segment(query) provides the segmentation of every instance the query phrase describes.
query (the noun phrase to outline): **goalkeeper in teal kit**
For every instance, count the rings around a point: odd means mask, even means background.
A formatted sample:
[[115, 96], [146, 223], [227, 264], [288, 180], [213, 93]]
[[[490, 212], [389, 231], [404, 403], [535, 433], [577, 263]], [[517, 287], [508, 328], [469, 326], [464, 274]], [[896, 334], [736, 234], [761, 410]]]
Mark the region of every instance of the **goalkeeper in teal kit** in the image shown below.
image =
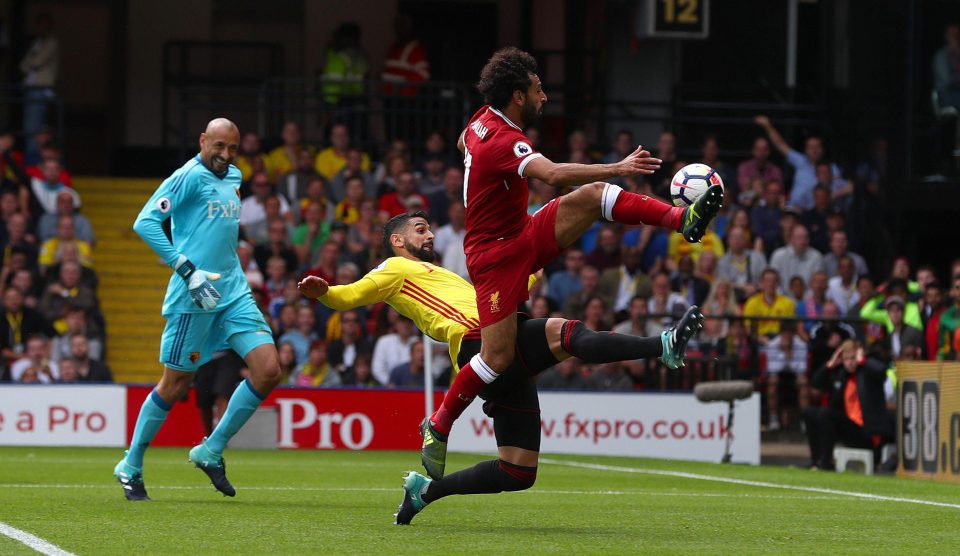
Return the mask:
[[[235, 496], [235, 490], [227, 479], [222, 454], [230, 438], [242, 427], [280, 379], [280, 369], [271, 331], [255, 303], [237, 255], [239, 225], [241, 172], [232, 164], [238, 149], [239, 131], [231, 121], [220, 118], [211, 121], [200, 137], [200, 152], [164, 181], [142, 209], [134, 224], [134, 230], [174, 271], [167, 288], [162, 313], [167, 322], [160, 344], [160, 361], [165, 367], [161, 380], [142, 405], [128, 451], [113, 471], [128, 500], [148, 500], [142, 472], [144, 452], [164, 421], [173, 404], [187, 393], [197, 368], [209, 361], [215, 352], [230, 348], [245, 360], [251, 376], [238, 385], [215, 430], [189, 453], [189, 460], [207, 474], [218, 491], [228, 496]], [[171, 240], [163, 233], [162, 222], [171, 220]]]

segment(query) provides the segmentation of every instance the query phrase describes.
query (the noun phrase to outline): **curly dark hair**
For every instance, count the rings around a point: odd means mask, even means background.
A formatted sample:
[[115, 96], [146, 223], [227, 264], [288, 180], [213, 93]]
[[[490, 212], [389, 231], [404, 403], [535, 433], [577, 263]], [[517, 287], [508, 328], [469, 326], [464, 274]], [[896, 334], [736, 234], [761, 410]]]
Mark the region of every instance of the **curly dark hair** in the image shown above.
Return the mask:
[[531, 54], [514, 47], [507, 47], [496, 51], [481, 71], [480, 79], [477, 85], [478, 90], [484, 97], [484, 102], [496, 108], [502, 108], [508, 104], [514, 91], [518, 90], [526, 92], [532, 83], [530, 75], [538, 73], [536, 61]]
[[382, 242], [382, 246], [384, 250], [384, 257], [386, 258], [394, 256], [392, 245], [390, 239], [391, 235], [395, 233], [400, 233], [411, 219], [419, 217], [429, 222], [429, 218], [426, 212], [420, 210], [406, 213], [402, 213], [390, 219], [383, 227]]

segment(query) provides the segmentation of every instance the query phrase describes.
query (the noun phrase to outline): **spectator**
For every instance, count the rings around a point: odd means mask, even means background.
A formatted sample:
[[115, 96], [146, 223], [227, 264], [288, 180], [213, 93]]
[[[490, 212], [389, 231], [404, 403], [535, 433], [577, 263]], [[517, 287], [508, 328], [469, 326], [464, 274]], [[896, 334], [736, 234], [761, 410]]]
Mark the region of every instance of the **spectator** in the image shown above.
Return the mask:
[[288, 228], [286, 223], [281, 220], [276, 220], [268, 223], [268, 242], [256, 245], [254, 249], [254, 259], [259, 268], [268, 270], [268, 260], [272, 257], [280, 257], [286, 264], [285, 271], [288, 272], [299, 268], [299, 260], [295, 251], [290, 244], [288, 237]]
[[44, 213], [57, 213], [57, 197], [60, 192], [65, 192], [73, 197], [73, 205], [75, 209], [80, 207], [80, 199], [76, 191], [63, 183], [61, 176], [61, 166], [57, 160], [44, 160], [40, 165], [41, 175], [32, 177], [30, 183], [28, 202], [23, 204], [23, 208], [30, 217], [32, 221], [37, 222]]
[[770, 266], [778, 271], [781, 280], [781, 284], [784, 289], [788, 288], [790, 279], [794, 276], [799, 276], [808, 284], [814, 272], [823, 271], [824, 267], [822, 255], [816, 250], [809, 246], [809, 235], [807, 230], [801, 223], [791, 229], [789, 237], [790, 244], [775, 250], [770, 259]]
[[385, 171], [383, 179], [378, 182], [378, 197], [390, 192], [396, 191], [396, 186], [401, 176], [405, 173], [412, 173], [412, 171], [409, 160], [406, 155], [395, 154], [389, 155], [385, 163]]
[[[404, 316], [397, 315], [392, 328], [393, 332], [381, 336], [376, 342], [373, 353], [372, 366], [372, 375], [380, 384], [390, 384], [390, 371], [397, 365], [409, 361], [411, 344], [420, 340], [412, 321]], [[396, 313], [394, 309], [390, 307], [389, 312]]]
[[393, 367], [390, 372], [389, 385], [392, 387], [423, 387], [424, 383], [424, 346], [422, 340], [416, 340], [410, 346], [410, 356], [408, 360]]
[[293, 213], [292, 217], [294, 221], [301, 219], [301, 205], [300, 201], [308, 196], [308, 188], [313, 180], [322, 179], [313, 167], [313, 158], [309, 151], [301, 150], [299, 154], [296, 168], [280, 177], [277, 182], [277, 187], [280, 197], [284, 198]]
[[448, 167], [444, 174], [443, 182], [444, 186], [443, 190], [428, 196], [428, 201], [430, 221], [436, 226], [441, 226], [448, 223], [448, 206], [455, 203], [463, 204], [463, 185], [464, 181], [463, 170], [457, 167]]
[[811, 383], [816, 388], [829, 393], [827, 407], [812, 407], [803, 412], [811, 455], [812, 466], [825, 470], [834, 470], [832, 458], [834, 446], [837, 440], [850, 447], [872, 449], [875, 461], [879, 459], [879, 449], [885, 439], [893, 438], [892, 427], [885, 408], [884, 385], [886, 378], [886, 367], [880, 361], [866, 357], [863, 348], [854, 340], [845, 340], [825, 365], [814, 372]]
[[829, 278], [828, 283], [827, 298], [836, 304], [841, 314], [845, 314], [855, 305], [859, 302], [859, 294], [857, 288], [857, 277], [854, 265], [854, 260], [848, 253], [837, 258], [838, 262], [836, 267], [837, 275]]
[[11, 286], [3, 292], [3, 317], [0, 321], [0, 348], [3, 356], [9, 362], [13, 362], [23, 356], [25, 345], [25, 339], [37, 335], [41, 335], [51, 338], [56, 336], [56, 332], [50, 323], [37, 311], [23, 305], [23, 293]]
[[[420, 41], [414, 38], [412, 17], [406, 14], [398, 14], [394, 20], [395, 34], [395, 39], [387, 51], [384, 64], [384, 68], [381, 78], [385, 83], [384, 92], [388, 95], [413, 96], [417, 94], [417, 87], [401, 84], [421, 83], [430, 79], [430, 66], [426, 49]], [[395, 130], [388, 130], [387, 136], [392, 137], [400, 134], [390, 132]]]
[[295, 376], [298, 364], [295, 350], [292, 344], [286, 343], [278, 343], [278, 359], [281, 370], [281, 377], [280, 384], [293, 384], [292, 381]]
[[293, 385], [304, 387], [329, 387], [341, 385], [340, 376], [327, 361], [327, 350], [326, 343], [322, 340], [315, 340], [309, 347], [309, 353], [303, 362], [299, 364], [290, 380]]
[[[791, 317], [795, 315], [795, 305], [789, 298], [784, 295], [777, 293], [780, 281], [778, 272], [772, 268], [767, 268], [761, 274], [759, 284], [759, 291], [749, 298], [745, 303], [743, 312], [744, 316], [769, 317]], [[761, 320], [754, 323], [747, 323], [756, 334], [760, 343], [766, 345], [770, 339], [781, 332], [781, 324], [779, 320]]]
[[437, 130], [432, 130], [425, 136], [423, 147], [424, 151], [417, 161], [417, 171], [426, 172], [424, 166], [427, 160], [432, 157], [439, 156], [445, 166], [456, 165], [462, 165], [462, 157], [461, 153], [457, 152], [455, 157], [451, 158], [449, 146], [450, 144], [441, 131]]
[[595, 267], [589, 265], [585, 265], [581, 267], [579, 275], [580, 289], [574, 293], [570, 294], [564, 301], [562, 308], [562, 313], [569, 318], [582, 320], [583, 316], [583, 309], [589, 299], [599, 294], [599, 273]]
[[[53, 32], [54, 23], [51, 14], [43, 13], [36, 18], [36, 34], [19, 66], [20, 70], [24, 75], [25, 94], [23, 124], [25, 134], [31, 136], [46, 124], [47, 106], [54, 101], [56, 95], [54, 89], [58, 78], [60, 59], [59, 40]], [[27, 144], [28, 151], [37, 149], [39, 145]]]
[[281, 215], [281, 201], [279, 196], [270, 196], [263, 201], [264, 218], [251, 223], [243, 228], [245, 240], [256, 245], [259, 245], [269, 241], [269, 229], [270, 223], [276, 221], [283, 222], [288, 236], [292, 233], [292, 227], [289, 221], [285, 220]]
[[362, 97], [364, 90], [364, 79], [368, 77], [369, 65], [367, 56], [360, 43], [361, 29], [355, 21], [344, 21], [336, 28], [326, 49], [324, 66], [322, 76], [323, 82], [321, 86], [324, 102], [334, 108], [336, 112], [361, 122], [365, 120], [364, 103]]
[[951, 280], [951, 287], [949, 293], [951, 304], [940, 314], [939, 327], [939, 344], [937, 352], [939, 360], [957, 360], [957, 350], [955, 342], [953, 340], [957, 330], [960, 328], [960, 276], [954, 275]]
[[670, 289], [670, 280], [665, 273], [660, 272], [653, 275], [651, 281], [652, 294], [648, 302], [648, 312], [657, 317], [651, 317], [647, 320], [654, 323], [655, 329], [662, 330], [670, 327], [676, 318], [677, 320], [690, 305], [684, 297]]
[[320, 338], [315, 329], [316, 321], [313, 309], [308, 306], [301, 306], [297, 308], [296, 317], [296, 328], [288, 331], [281, 336], [279, 340], [282, 343], [290, 343], [294, 348], [297, 358], [298, 364], [304, 363], [307, 359], [310, 347], [312, 343]]
[[89, 342], [88, 338], [82, 333], [77, 333], [70, 336], [70, 343], [71, 357], [68, 361], [72, 361], [81, 380], [93, 382], [113, 382], [112, 374], [105, 363], [95, 358], [91, 357]]
[[241, 372], [245, 365], [243, 360], [231, 350], [227, 350], [214, 353], [212, 359], [197, 369], [194, 379], [194, 387], [196, 398], [196, 403], [206, 435], [212, 434], [216, 421], [223, 417], [230, 398], [241, 378]]
[[[43, 316], [52, 323], [64, 318], [67, 307], [75, 307], [83, 309], [89, 315], [94, 318], [99, 312], [98, 302], [94, 291], [81, 283], [81, 274], [80, 265], [76, 263], [64, 263], [61, 267], [59, 279], [55, 282], [49, 284], [40, 300], [39, 309]], [[93, 323], [88, 321], [88, 325]]]
[[[336, 123], [331, 126], [329, 138], [331, 144], [317, 154], [314, 167], [319, 174], [328, 180], [333, 179], [347, 163], [346, 159], [351, 140], [349, 131], [346, 125], [342, 123]], [[370, 172], [370, 160], [368, 155], [361, 153], [361, 170]]]
[[653, 323], [648, 321], [647, 316], [649, 312], [648, 303], [650, 299], [637, 295], [631, 298], [629, 309], [629, 318], [615, 326], [612, 330], [615, 333], [637, 336], [656, 336], [662, 331]]
[[597, 365], [586, 380], [585, 388], [594, 390], [611, 392], [622, 391], [629, 391], [633, 390], [633, 382], [629, 376], [623, 371], [619, 362], [604, 363], [606, 364]]
[[727, 233], [728, 250], [719, 261], [716, 275], [719, 280], [729, 281], [733, 287], [737, 303], [743, 303], [747, 298], [755, 293], [760, 274], [767, 265], [766, 260], [762, 253], [755, 250], [748, 250], [748, 232], [745, 228], [734, 227]]
[[[736, 316], [741, 313], [735, 299], [731, 283], [723, 279], [719, 279], [712, 284], [710, 292], [701, 307], [701, 311], [705, 316], [722, 317]], [[715, 342], [726, 337], [729, 332], [729, 320], [725, 318], [707, 318], [704, 322], [704, 327], [700, 335], [704, 339]]]
[[786, 293], [794, 304], [796, 306], [803, 302], [807, 297], [807, 287], [802, 277], [798, 275], [794, 275], [790, 280]]
[[681, 258], [678, 264], [677, 271], [671, 280], [671, 290], [678, 293], [686, 300], [687, 306], [696, 305], [701, 306], [710, 292], [710, 283], [698, 276], [694, 275], [694, 265], [692, 257], [689, 254]]
[[17, 252], [21, 253], [25, 263], [28, 268], [36, 268], [38, 259], [38, 249], [35, 242], [35, 238], [28, 231], [28, 223], [27, 219], [23, 214], [17, 213], [8, 218], [6, 222], [7, 239], [3, 252], [3, 267], [12, 266], [12, 259]]
[[0, 272], [0, 276], [4, 277], [3, 282], [3, 287], [14, 287], [20, 290], [24, 295], [24, 305], [31, 308], [36, 308], [39, 304], [39, 298], [42, 293], [42, 285], [36, 277], [35, 272], [25, 269], [13, 270], [9, 267], [5, 267]]
[[241, 268], [244, 272], [247, 279], [248, 283], [252, 289], [260, 289], [264, 284], [264, 276], [253, 257], [254, 250], [250, 244], [244, 241], [238, 242], [237, 253]]
[[655, 171], [649, 178], [649, 182], [655, 195], [662, 198], [669, 198], [669, 185], [675, 172], [674, 167], [677, 161], [676, 146], [676, 137], [671, 131], [662, 131], [658, 138], [656, 151], [656, 155], [662, 162], [659, 170]]
[[[827, 221], [828, 216], [833, 210], [830, 203], [830, 191], [827, 186], [819, 183], [813, 189], [813, 207], [801, 214], [801, 223], [808, 228], [810, 239], [810, 243], [814, 248], [822, 253], [826, 253], [829, 247], [829, 239]], [[817, 169], [819, 174], [819, 168], [825, 165], [820, 164]]]
[[[789, 205], [797, 207], [802, 210], [810, 209], [813, 205], [812, 191], [817, 182], [816, 171], [816, 166], [824, 156], [824, 149], [822, 139], [817, 136], [809, 136], [805, 141], [803, 154], [790, 148], [782, 136], [772, 124], [769, 118], [765, 116], [755, 116], [754, 122], [764, 128], [774, 146], [786, 157], [787, 161], [794, 169], [794, 178], [788, 202]], [[840, 169], [835, 164], [831, 166], [833, 176], [840, 176]]]
[[445, 192], [445, 187], [444, 180], [446, 167], [445, 162], [445, 158], [442, 154], [436, 153], [430, 153], [425, 159], [422, 166], [422, 171], [419, 182], [419, 191], [428, 198], [433, 195]]
[[371, 360], [369, 354], [363, 354], [358, 357], [353, 367], [349, 369], [343, 382], [343, 386], [347, 386], [355, 388], [373, 388], [381, 386], [372, 375]]
[[918, 328], [904, 323], [904, 308], [905, 304], [903, 298], [896, 296], [889, 296], [885, 302], [885, 308], [893, 328], [889, 333], [888, 337], [889, 347], [889, 352], [892, 359], [899, 359], [903, 348], [911, 346], [920, 351], [923, 347], [923, 332]]
[[377, 258], [378, 244], [382, 231], [377, 216], [376, 200], [367, 198], [360, 205], [359, 220], [349, 227], [346, 238], [347, 256], [361, 268], [367, 270], [374, 267], [377, 263], [373, 262], [380, 260]]
[[465, 209], [461, 201], [450, 205], [448, 211], [448, 219], [449, 223], [436, 229], [433, 245], [435, 253], [445, 254], [450, 247], [458, 244], [461, 251], [465, 234]]
[[635, 248], [623, 248], [622, 265], [604, 270], [600, 276], [598, 291], [606, 306], [611, 308], [616, 315], [624, 315], [628, 310], [631, 298], [637, 295], [649, 297], [651, 293], [651, 285], [650, 278], [640, 269], [641, 259], [641, 253]]
[[44, 213], [40, 218], [37, 228], [38, 240], [42, 243], [56, 236], [59, 219], [63, 215], [71, 216], [74, 221], [74, 236], [79, 240], [86, 242], [92, 246], [95, 244], [95, 238], [91, 223], [84, 215], [75, 212], [74, 197], [70, 190], [63, 190], [56, 194], [56, 211], [52, 213]]
[[[12, 131], [4, 128], [0, 133], [0, 190], [11, 193], [14, 202], [18, 201], [17, 192], [20, 186], [24, 186], [30, 182], [30, 177], [24, 170], [25, 162], [23, 153], [15, 148], [16, 140]], [[4, 219], [11, 213], [5, 206], [1, 212]]]
[[726, 186], [735, 185], [735, 197], [739, 198], [745, 193], [752, 189], [751, 183], [755, 178], [759, 178], [763, 184], [773, 181], [784, 183], [783, 173], [779, 166], [770, 161], [769, 157], [771, 153], [769, 140], [765, 137], [757, 137], [753, 143], [751, 151], [751, 158], [740, 163], [737, 169], [737, 184], [728, 184]]
[[66, 242], [58, 245], [59, 253], [59, 261], [46, 268], [43, 280], [48, 283], [55, 281], [59, 278], [62, 265], [69, 263], [75, 263], [80, 265], [81, 271], [81, 276], [80, 283], [95, 291], [98, 287], [99, 279], [93, 268], [83, 265], [81, 259], [80, 250], [77, 242]]
[[792, 373], [795, 378], [798, 404], [801, 412], [807, 407], [809, 400], [809, 390], [807, 378], [807, 346], [793, 331], [793, 326], [783, 326], [779, 335], [773, 338], [765, 347], [766, 361], [766, 383], [767, 403], [769, 412], [768, 431], [774, 431], [779, 430], [781, 421], [786, 424], [785, 416], [780, 413], [779, 397], [780, 375], [784, 373]]
[[259, 136], [255, 132], [249, 131], [244, 133], [240, 145], [239, 153], [235, 159], [234, 163], [241, 172], [243, 184], [248, 183], [256, 172], [268, 172], [268, 158], [261, 150], [261, 144]]
[[242, 201], [239, 218], [240, 226], [245, 230], [262, 223], [266, 222], [268, 217], [266, 203], [267, 199], [273, 198], [279, 201], [279, 213], [281, 217], [289, 222], [293, 222], [289, 204], [283, 197], [278, 195], [273, 191], [273, 187], [265, 173], [258, 172], [254, 174], [250, 184], [252, 194]]
[[[622, 129], [615, 136], [610, 150], [602, 159], [602, 163], [607, 164], [611, 164], [619, 162], [632, 153], [637, 148], [633, 134], [630, 130]], [[622, 187], [626, 187], [626, 180], [622, 177], [617, 177], [608, 181]]]
[[104, 341], [93, 327], [88, 326], [88, 314], [82, 307], [68, 305], [65, 311], [64, 319], [65, 331], [61, 334], [53, 337], [51, 344], [51, 356], [53, 360], [58, 362], [62, 360], [73, 356], [72, 352], [71, 339], [74, 335], [83, 335], [87, 340], [86, 346], [88, 355], [92, 360], [103, 361]]
[[[755, 176], [749, 180], [748, 185], [746, 189], [741, 189], [736, 200], [737, 205], [748, 211], [760, 203], [764, 193], [765, 184], [769, 183], [759, 176]], [[776, 181], [775, 179], [769, 181]]]
[[587, 256], [586, 263], [601, 272], [609, 268], [613, 268], [618, 267], [621, 263], [621, 249], [620, 238], [616, 228], [613, 224], [603, 224], [598, 234], [596, 246]]
[[282, 144], [273, 149], [267, 157], [267, 180], [275, 180], [289, 172], [296, 167], [302, 150], [307, 150], [313, 156], [312, 148], [302, 145], [299, 125], [293, 121], [288, 121], [283, 125], [281, 133]]
[[324, 218], [325, 207], [317, 203], [313, 203], [305, 210], [303, 222], [293, 230], [291, 238], [293, 248], [299, 261], [298, 268], [306, 266], [314, 257], [317, 252], [329, 238], [331, 225]]
[[577, 358], [568, 358], [540, 374], [537, 378], [537, 383], [538, 389], [547, 390], [586, 390], [587, 384], [581, 372], [582, 364]]
[[353, 368], [359, 356], [372, 354], [373, 344], [368, 338], [363, 336], [363, 331], [360, 321], [360, 314], [355, 310], [340, 312], [340, 319], [341, 333], [339, 338], [330, 342], [327, 349], [329, 363], [341, 376], [344, 382], [349, 382], [346, 372]]
[[[59, 379], [55, 382], [63, 384], [76, 383], [80, 382], [81, 378], [78, 372], [75, 361], [71, 359], [65, 359], [59, 362]], [[20, 381], [23, 382], [22, 376]]]
[[715, 255], [713, 251], [705, 251], [700, 254], [700, 256], [697, 262], [694, 274], [710, 283], [712, 283], [716, 275], [719, 258]]
[[933, 68], [934, 86], [939, 98], [940, 107], [952, 106], [960, 111], [960, 25], [951, 23], [946, 26], [944, 37], [944, 45], [935, 54], [933, 60]]
[[325, 220], [330, 221], [334, 220], [335, 212], [335, 206], [328, 198], [326, 194], [326, 182], [321, 176], [316, 176], [307, 183], [306, 196], [298, 200], [299, 206], [299, 214], [302, 215], [310, 204], [319, 204], [325, 207]]
[[530, 316], [535, 319], [540, 318], [549, 318], [555, 310], [550, 299], [543, 295], [537, 295], [536, 297], [532, 297], [528, 300], [529, 312]]
[[67, 215], [62, 215], [58, 218], [56, 236], [44, 242], [41, 247], [38, 262], [41, 268], [45, 268], [61, 261], [61, 251], [64, 245], [71, 243], [75, 245], [79, 254], [81, 264], [85, 266], [92, 266], [92, 248], [90, 244], [75, 237], [75, 228], [74, 217]]
[[845, 322], [834, 320], [841, 316], [838, 306], [830, 301], [824, 304], [822, 316], [824, 320], [816, 323], [810, 332], [810, 338], [808, 344], [808, 349], [811, 355], [810, 362], [810, 369], [817, 369], [828, 361], [835, 351], [844, 340], [856, 338], [856, 331], [851, 325]]
[[837, 230], [830, 233], [830, 252], [824, 256], [824, 263], [827, 274], [832, 277], [839, 275], [839, 261], [841, 257], [846, 256], [850, 257], [854, 265], [855, 273], [855, 277], [868, 275], [869, 271], [863, 256], [848, 250], [849, 244], [847, 234], [844, 230]]
[[822, 316], [824, 307], [828, 300], [827, 295], [828, 281], [826, 273], [819, 271], [813, 274], [810, 281], [809, 290], [809, 294], [796, 305], [796, 314], [798, 318], [802, 319], [802, 325], [798, 330], [801, 334], [802, 338], [807, 339], [810, 332], [818, 321], [814, 320]]
[[736, 198], [736, 183], [727, 166], [720, 158], [720, 148], [718, 140], [715, 135], [710, 134], [706, 136], [702, 146], [702, 162], [716, 171], [720, 175], [721, 179], [729, 188], [730, 198]]
[[769, 254], [776, 246], [782, 233], [780, 227], [781, 212], [783, 205], [783, 187], [780, 182], [771, 180], [765, 184], [763, 199], [753, 206], [750, 213], [751, 229], [753, 235], [763, 241], [763, 250]]
[[14, 382], [20, 382], [24, 374], [31, 370], [35, 373], [40, 383], [48, 384], [57, 382], [59, 378], [59, 367], [56, 362], [51, 361], [48, 341], [43, 335], [34, 335], [27, 338], [24, 356], [10, 366], [11, 377]]
[[354, 176], [346, 180], [346, 185], [345, 194], [341, 201], [336, 205], [334, 218], [338, 221], [348, 225], [356, 222], [360, 216], [360, 206], [365, 199], [363, 178], [359, 176]]
[[386, 214], [388, 219], [400, 214], [417, 210], [428, 210], [428, 202], [426, 198], [417, 191], [417, 183], [415, 175], [410, 172], [404, 172], [398, 176], [395, 192], [387, 193], [380, 198], [379, 207], [380, 211]]
[[834, 209], [846, 211], [851, 206], [852, 196], [854, 190], [852, 181], [844, 179], [839, 174], [834, 171], [835, 165], [825, 161], [820, 161], [816, 166], [816, 171], [817, 185], [824, 187], [827, 192], [830, 199], [830, 204]]
[[548, 296], [557, 307], [561, 306], [566, 299], [577, 292], [581, 289], [580, 272], [584, 265], [584, 255], [582, 251], [576, 248], [569, 248], [564, 256], [564, 269], [553, 273], [548, 280]]
[[607, 320], [607, 308], [602, 298], [598, 296], [593, 296], [587, 300], [583, 308], [583, 325], [589, 330], [595, 331], [609, 330], [610, 326]]
[[944, 294], [943, 287], [939, 281], [935, 281], [928, 284], [924, 291], [923, 304], [921, 311], [921, 317], [925, 339], [923, 353], [924, 359], [936, 361], [939, 342], [939, 326], [941, 315], [947, 308], [944, 302]]
[[363, 196], [372, 198], [377, 196], [377, 184], [369, 170], [363, 168], [364, 154], [359, 148], [351, 147], [347, 149], [344, 167], [330, 180], [329, 195], [333, 202], [343, 201], [347, 196], [347, 185], [350, 180], [355, 179], [361, 180]]
[[321, 248], [316, 260], [316, 264], [306, 272], [306, 274], [318, 276], [324, 279], [331, 285], [337, 284], [336, 277], [337, 269], [340, 253], [339, 247], [335, 242], [328, 241]]
[[694, 243], [689, 243], [683, 240], [682, 235], [678, 234], [671, 234], [668, 240], [667, 259], [669, 263], [674, 264], [678, 263], [684, 256], [691, 256], [694, 263], [698, 262], [701, 254], [706, 251], [710, 251], [718, 258], [722, 257], [724, 253], [723, 241], [716, 232], [711, 229], [707, 229], [700, 242]]
[[[915, 328], [923, 328], [918, 304], [914, 301], [908, 301], [908, 289], [905, 281], [898, 278], [893, 278], [886, 285], [886, 298], [899, 297], [902, 304], [904, 313], [903, 320], [909, 325]], [[860, 308], [860, 317], [871, 322], [882, 325], [888, 334], [894, 332], [894, 325], [885, 306], [884, 294], [880, 294], [870, 299]]]

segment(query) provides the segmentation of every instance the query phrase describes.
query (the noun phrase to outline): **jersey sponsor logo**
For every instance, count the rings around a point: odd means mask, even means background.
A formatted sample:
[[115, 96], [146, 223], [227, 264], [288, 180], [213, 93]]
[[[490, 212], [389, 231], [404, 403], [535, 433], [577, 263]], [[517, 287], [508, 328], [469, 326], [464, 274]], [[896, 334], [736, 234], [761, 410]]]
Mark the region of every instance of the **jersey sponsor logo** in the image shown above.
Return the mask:
[[164, 214], [168, 213], [171, 207], [171, 202], [167, 197], [162, 197], [157, 200], [156, 204], [157, 210]]
[[532, 147], [527, 143], [523, 141], [517, 141], [513, 147], [513, 151], [518, 158], [522, 158], [532, 153], [533, 151]]
[[500, 310], [500, 293], [501, 292], [497, 291], [490, 295], [490, 313], [498, 313]]
[[226, 203], [216, 200], [207, 201], [208, 207], [208, 219], [218, 218], [228, 218], [239, 219], [241, 205], [233, 201]]
[[478, 119], [470, 127], [474, 132], [480, 139], [484, 139], [485, 135], [489, 132], [488, 128], [483, 125]]

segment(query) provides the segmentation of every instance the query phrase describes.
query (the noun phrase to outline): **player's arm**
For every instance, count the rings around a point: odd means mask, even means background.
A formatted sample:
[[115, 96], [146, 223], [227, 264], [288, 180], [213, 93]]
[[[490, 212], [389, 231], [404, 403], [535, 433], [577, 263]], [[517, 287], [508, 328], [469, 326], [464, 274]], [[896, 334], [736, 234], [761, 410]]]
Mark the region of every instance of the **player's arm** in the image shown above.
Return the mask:
[[525, 165], [522, 170], [522, 176], [535, 178], [554, 186], [563, 186], [582, 185], [587, 183], [619, 177], [633, 176], [639, 174], [652, 174], [660, 168], [661, 160], [651, 156], [649, 151], [644, 150], [641, 145], [636, 150], [619, 163], [605, 164], [593, 164], [589, 165], [572, 163], [555, 163], [543, 156], [532, 157]]
[[459, 136], [457, 144], [458, 149], [462, 154], [465, 153], [465, 144], [464, 140], [465, 134], [467, 130], [465, 127], [464, 129]]
[[773, 126], [769, 118], [764, 115], [759, 115], [754, 117], [754, 123], [762, 127], [765, 131], [774, 147], [784, 155], [786, 156], [790, 150], [789, 146], [777, 129]]
[[307, 276], [297, 285], [304, 296], [316, 299], [325, 305], [336, 310], [348, 310], [356, 307], [370, 305], [387, 300], [395, 295], [403, 285], [403, 277], [397, 266], [389, 259], [357, 281], [350, 284], [331, 286], [323, 279], [315, 276]]

